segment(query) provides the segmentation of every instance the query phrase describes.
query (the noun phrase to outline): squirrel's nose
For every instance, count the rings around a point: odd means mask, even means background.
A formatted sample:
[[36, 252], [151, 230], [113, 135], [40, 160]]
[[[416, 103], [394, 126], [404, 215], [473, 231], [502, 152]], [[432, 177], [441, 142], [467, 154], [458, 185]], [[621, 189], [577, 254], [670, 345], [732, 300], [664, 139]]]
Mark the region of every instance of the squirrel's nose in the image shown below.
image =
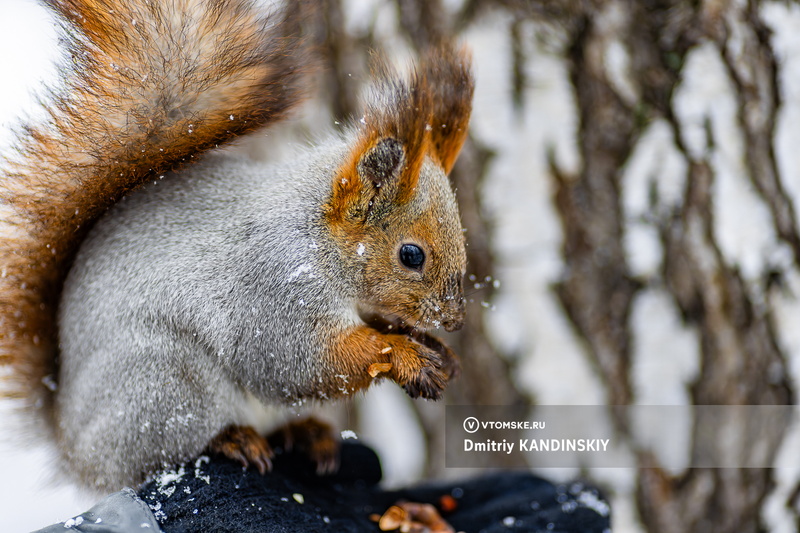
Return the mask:
[[464, 313], [462, 312], [456, 316], [452, 315], [448, 316], [442, 323], [445, 330], [449, 332], [455, 331], [461, 329], [464, 323]]
[[448, 285], [447, 295], [443, 298], [445, 302], [442, 325], [446, 331], [450, 332], [458, 330], [463, 326], [465, 317], [465, 300], [463, 294], [463, 287], [462, 276], [456, 275], [452, 276]]

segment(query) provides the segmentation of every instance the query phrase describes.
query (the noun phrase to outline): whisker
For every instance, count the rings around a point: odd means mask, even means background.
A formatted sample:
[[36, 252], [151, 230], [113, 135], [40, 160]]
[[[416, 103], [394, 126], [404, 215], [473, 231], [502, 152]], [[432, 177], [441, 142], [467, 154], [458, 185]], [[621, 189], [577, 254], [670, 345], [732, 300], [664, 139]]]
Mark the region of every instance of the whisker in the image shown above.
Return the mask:
[[472, 296], [481, 292], [484, 291], [490, 287], [486, 286], [482, 286], [480, 287], [475, 289], [469, 292], [465, 292], [464, 297], [465, 298]]

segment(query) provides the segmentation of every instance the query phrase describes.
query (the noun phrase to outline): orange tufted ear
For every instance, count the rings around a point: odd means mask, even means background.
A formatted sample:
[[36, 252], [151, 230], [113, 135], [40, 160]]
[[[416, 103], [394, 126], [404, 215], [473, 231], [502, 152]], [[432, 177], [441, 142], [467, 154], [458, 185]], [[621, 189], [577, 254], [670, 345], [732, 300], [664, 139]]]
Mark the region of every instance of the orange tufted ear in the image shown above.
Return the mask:
[[333, 221], [379, 218], [389, 205], [402, 205], [413, 197], [424, 158], [427, 154], [440, 164], [446, 173], [450, 171], [465, 139], [471, 110], [473, 83], [467, 52], [443, 45], [427, 52], [407, 78], [401, 77], [382, 61], [376, 59], [373, 71], [376, 80], [371, 99], [367, 103], [356, 134], [356, 141], [334, 177], [333, 194], [327, 210]]
[[471, 113], [474, 82], [470, 67], [471, 61], [469, 53], [463, 48], [457, 49], [451, 46], [440, 46], [427, 52], [421, 64], [421, 76], [425, 79], [431, 95], [432, 110], [431, 129], [432, 154], [440, 163], [445, 172], [449, 174], [459, 154], [468, 132], [468, 126]]

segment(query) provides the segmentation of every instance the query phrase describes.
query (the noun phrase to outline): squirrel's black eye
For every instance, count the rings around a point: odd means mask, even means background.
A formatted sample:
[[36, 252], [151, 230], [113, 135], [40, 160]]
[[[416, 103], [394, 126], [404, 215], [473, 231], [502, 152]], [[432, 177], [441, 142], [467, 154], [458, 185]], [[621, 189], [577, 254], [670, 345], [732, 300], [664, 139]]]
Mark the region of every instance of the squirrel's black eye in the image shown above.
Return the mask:
[[412, 244], [405, 244], [400, 248], [399, 255], [401, 263], [408, 268], [416, 270], [420, 270], [424, 264], [425, 260], [425, 254], [421, 248]]

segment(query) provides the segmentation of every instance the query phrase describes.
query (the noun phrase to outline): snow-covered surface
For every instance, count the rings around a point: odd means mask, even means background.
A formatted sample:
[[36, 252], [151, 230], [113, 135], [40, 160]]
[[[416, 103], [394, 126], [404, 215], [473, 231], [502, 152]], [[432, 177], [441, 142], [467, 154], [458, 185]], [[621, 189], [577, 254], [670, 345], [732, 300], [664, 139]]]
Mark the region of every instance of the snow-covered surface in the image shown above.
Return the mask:
[[[464, 38], [473, 47], [477, 82], [472, 130], [479, 141], [498, 151], [485, 188], [486, 214], [494, 225], [500, 287], [487, 319], [494, 341], [506, 352], [518, 356], [518, 384], [544, 404], [603, 404], [603, 391], [551, 288], [562, 273], [560, 225], [552, 204], [552, 179], [548, 176], [547, 153], [552, 153], [558, 166], [569, 173], [581, 165], [573, 140], [577, 123], [567, 71], [560, 57], [534, 36], [531, 26], [525, 42], [530, 55], [526, 106], [519, 111], [510, 106], [508, 18], [494, 14], [467, 31]], [[720, 59], [709, 46], [700, 46], [688, 55], [685, 81], [676, 94], [678, 114], [691, 153], [707, 155], [705, 121], [713, 131], [715, 146], [709, 158], [719, 176], [714, 185], [716, 232], [725, 260], [739, 265], [746, 280], [755, 279], [767, 264], [784, 264], [786, 251], [776, 244], [765, 207], [743, 175], [742, 140], [735, 123], [735, 102]], [[686, 387], [698, 370], [697, 333], [681, 323], [673, 303], [658, 287], [640, 292], [632, 313], [634, 391], [640, 404], [678, 404], [688, 402]], [[648, 216], [654, 215], [648, 199], [651, 186], [657, 188], [659, 201], [655, 213], [679, 201], [686, 167], [673, 144], [667, 124], [656, 119], [643, 134], [624, 172], [625, 245], [632, 273], [646, 279], [657, 276], [663, 251]], [[6, 127], [17, 113], [31, 106], [30, 90], [43, 79], [52, 79], [56, 45], [52, 22], [34, 0], [4, 0], [0, 22], [0, 62], [0, 146], [8, 140]], [[54, 486], [47, 474], [53, 467], [47, 449], [0, 442], [0, 511], [4, 531], [26, 531], [67, 518], [90, 507], [95, 499], [68, 486]], [[405, 395], [396, 387], [385, 386], [369, 393], [358, 438], [375, 445], [382, 457], [389, 482], [401, 485], [420, 474], [426, 452]], [[800, 175], [800, 142], [797, 125], [800, 120], [800, 7], [772, 1], [764, 9], [766, 21], [774, 31], [773, 43], [780, 59], [784, 102], [777, 131], [776, 156], [784, 176]], [[771, 295], [781, 346], [787, 354], [795, 384], [800, 376], [800, 306], [800, 276], [795, 270], [786, 281], [787, 292]], [[796, 430], [784, 445], [776, 490], [765, 508], [764, 519], [772, 532], [794, 531], [782, 504], [800, 472], [796, 450], [800, 435]], [[612, 503], [615, 532], [639, 532], [633, 503], [634, 473], [623, 469], [597, 469], [591, 477], [615, 488]], [[625, 77], [628, 60], [620, 42], [608, 42], [605, 58], [623, 97], [636, 98]], [[348, 0], [346, 6], [354, 15], [348, 18], [348, 27], [355, 31], [375, 14], [376, 1]], [[688, 434], [661, 439], [664, 446], [654, 451], [665, 457], [682, 452]], [[395, 14], [386, 12], [376, 18], [380, 36], [390, 36]], [[7, 406], [0, 405], [0, 435], [12, 434]], [[800, 206], [800, 179], [784, 181], [796, 204]], [[578, 472], [549, 469], [541, 473], [557, 480], [567, 480]], [[295, 276], [308, 275], [300, 265]], [[604, 14], [612, 23], [619, 14]]]

